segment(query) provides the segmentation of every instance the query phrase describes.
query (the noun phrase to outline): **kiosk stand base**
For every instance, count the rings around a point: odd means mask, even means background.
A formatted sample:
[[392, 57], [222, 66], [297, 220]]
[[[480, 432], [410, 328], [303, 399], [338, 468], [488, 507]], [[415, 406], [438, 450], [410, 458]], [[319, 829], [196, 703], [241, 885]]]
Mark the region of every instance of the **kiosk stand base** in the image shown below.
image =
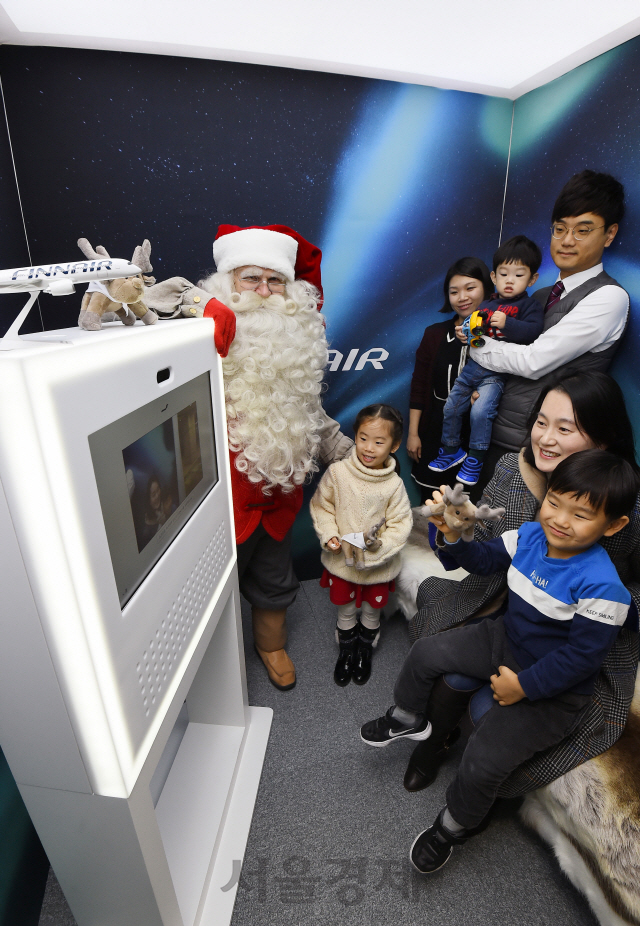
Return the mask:
[[252, 819], [273, 713], [270, 708], [250, 707], [251, 722], [243, 752], [242, 763], [237, 776], [208, 889], [204, 902], [200, 926], [226, 926], [230, 922], [238, 887], [239, 877]]
[[[250, 718], [238, 762], [234, 763], [233, 758], [242, 743], [242, 731], [236, 728], [190, 723], [156, 809], [163, 842], [185, 923], [195, 921], [201, 926], [224, 926], [230, 922], [243, 855], [247, 840], [272, 718], [271, 708], [249, 707]], [[213, 863], [208, 863], [211, 853], [211, 837], [218, 832], [217, 847]], [[188, 852], [185, 848], [185, 827], [192, 833]], [[198, 887], [205, 883], [202, 894]]]
[[[154, 807], [152, 780], [156, 784], [156, 770], [165, 760], [172, 729], [159, 738], [166, 748], [152, 751], [129, 798], [125, 799], [21, 785], [21, 793], [67, 900], [79, 926], [223, 926], [230, 923], [272, 720], [272, 709], [246, 706], [237, 585], [234, 567], [210, 625], [216, 627], [202, 643], [203, 655], [185, 698], [189, 718]], [[171, 726], [178, 730], [180, 717], [185, 715], [184, 694], [179, 690], [169, 715]]]

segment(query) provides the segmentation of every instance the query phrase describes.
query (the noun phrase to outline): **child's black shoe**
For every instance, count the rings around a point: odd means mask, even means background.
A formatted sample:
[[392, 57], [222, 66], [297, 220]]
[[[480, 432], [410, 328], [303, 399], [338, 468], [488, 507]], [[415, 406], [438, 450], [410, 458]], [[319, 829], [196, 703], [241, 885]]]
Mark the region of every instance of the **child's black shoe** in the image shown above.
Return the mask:
[[334, 671], [334, 680], [337, 685], [341, 687], [345, 687], [351, 679], [358, 646], [358, 623], [354, 627], [347, 630], [342, 630], [336, 627], [336, 636], [339, 647], [339, 654]]
[[384, 716], [363, 725], [361, 729], [361, 739], [369, 745], [376, 747], [385, 747], [394, 741], [399, 739], [426, 740], [431, 734], [431, 725], [425, 716], [413, 726], [407, 726], [394, 719], [392, 715], [393, 705]]
[[433, 873], [443, 867], [449, 859], [454, 845], [462, 845], [466, 840], [468, 835], [465, 830], [463, 835], [454, 835], [444, 828], [442, 821], [444, 813], [444, 808], [433, 824], [416, 838], [410, 850], [410, 862], [418, 872], [425, 874]]
[[373, 629], [366, 628], [362, 624], [358, 623], [359, 636], [357, 652], [353, 666], [352, 675], [353, 682], [359, 685], [364, 685], [369, 680], [371, 673], [371, 665], [373, 650], [377, 644], [380, 632], [379, 628]]

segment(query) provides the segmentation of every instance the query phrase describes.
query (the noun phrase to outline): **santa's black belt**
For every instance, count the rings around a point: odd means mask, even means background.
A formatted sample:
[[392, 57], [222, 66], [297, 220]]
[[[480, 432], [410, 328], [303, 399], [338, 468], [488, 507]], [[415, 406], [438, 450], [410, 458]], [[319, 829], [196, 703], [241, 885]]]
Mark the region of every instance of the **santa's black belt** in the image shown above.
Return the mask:
[[256, 503], [248, 504], [246, 507], [250, 509], [257, 508], [271, 508], [275, 507], [275, 501], [270, 501], [272, 502]]

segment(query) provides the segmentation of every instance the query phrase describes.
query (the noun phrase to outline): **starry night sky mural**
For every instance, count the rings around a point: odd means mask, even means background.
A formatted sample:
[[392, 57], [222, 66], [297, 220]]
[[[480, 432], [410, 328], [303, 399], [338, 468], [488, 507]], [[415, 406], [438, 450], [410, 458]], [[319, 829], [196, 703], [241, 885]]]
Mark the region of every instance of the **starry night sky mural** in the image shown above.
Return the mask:
[[[22, 207], [18, 201], [5, 126], [0, 129], [0, 191], [4, 220], [0, 229], [0, 267], [67, 260], [80, 256], [75, 240], [83, 235], [115, 256], [130, 258], [135, 246], [148, 236], [156, 278], [183, 275], [195, 282], [213, 267], [211, 247], [218, 223], [290, 225], [323, 249], [325, 312], [333, 359], [324, 405], [348, 429], [356, 411], [370, 401], [387, 400], [408, 414], [408, 390], [415, 350], [425, 327], [439, 319], [442, 279], [450, 262], [470, 253], [490, 262], [500, 234], [512, 115], [512, 102], [475, 94], [329, 74], [180, 58], [65, 49], [1, 46], [0, 69]], [[558, 189], [571, 174], [585, 166], [614, 172], [627, 186], [630, 208], [625, 228], [609, 254], [608, 269], [640, 300], [640, 276], [634, 250], [640, 231], [637, 98], [640, 85], [640, 40], [634, 40], [516, 102], [503, 234], [528, 233], [547, 251], [549, 214]], [[29, 325], [48, 329], [76, 324], [81, 292], [72, 297], [40, 297], [41, 316], [34, 310]], [[315, 537], [304, 514], [296, 527], [301, 577], [314, 573], [318, 561]], [[636, 394], [630, 360], [637, 337], [632, 325], [615, 373]], [[5, 329], [18, 310], [3, 297], [0, 319]], [[554, 272], [546, 257], [542, 283]], [[403, 475], [408, 479], [409, 465], [404, 455]]]
[[[35, 50], [5, 46], [0, 49], [0, 68], [31, 259], [42, 263], [79, 257], [76, 241], [80, 235], [105, 246], [112, 256], [130, 257], [136, 244], [149, 236], [155, 276], [160, 279], [179, 274], [195, 281], [213, 267], [211, 246], [218, 223], [290, 225], [323, 248], [326, 324], [332, 348], [345, 358], [328, 377], [327, 408], [349, 428], [356, 410], [371, 401], [383, 399], [406, 409], [412, 357], [424, 329], [441, 305], [441, 279], [451, 261], [470, 252], [489, 258], [498, 240], [507, 156], [490, 137], [510, 132], [511, 104], [476, 95], [336, 75], [178, 58], [44, 48]], [[80, 295], [39, 298], [45, 329], [76, 325]], [[316, 540], [305, 517], [300, 518], [298, 550], [318, 560]], [[1, 253], [2, 266], [16, 266]], [[368, 352], [373, 363], [358, 364]]]

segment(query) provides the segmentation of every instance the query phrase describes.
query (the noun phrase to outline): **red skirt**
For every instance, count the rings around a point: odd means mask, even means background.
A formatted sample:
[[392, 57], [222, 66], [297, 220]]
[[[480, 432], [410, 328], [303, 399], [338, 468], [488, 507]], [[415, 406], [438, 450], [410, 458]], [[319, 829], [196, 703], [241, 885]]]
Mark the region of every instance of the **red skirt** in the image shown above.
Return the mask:
[[330, 589], [330, 601], [336, 605], [345, 605], [354, 600], [357, 608], [361, 608], [363, 600], [375, 609], [381, 609], [387, 604], [389, 593], [395, 591], [395, 584], [394, 579], [388, 582], [370, 585], [366, 585], [350, 582], [332, 574], [325, 567], [320, 582], [321, 587]]

